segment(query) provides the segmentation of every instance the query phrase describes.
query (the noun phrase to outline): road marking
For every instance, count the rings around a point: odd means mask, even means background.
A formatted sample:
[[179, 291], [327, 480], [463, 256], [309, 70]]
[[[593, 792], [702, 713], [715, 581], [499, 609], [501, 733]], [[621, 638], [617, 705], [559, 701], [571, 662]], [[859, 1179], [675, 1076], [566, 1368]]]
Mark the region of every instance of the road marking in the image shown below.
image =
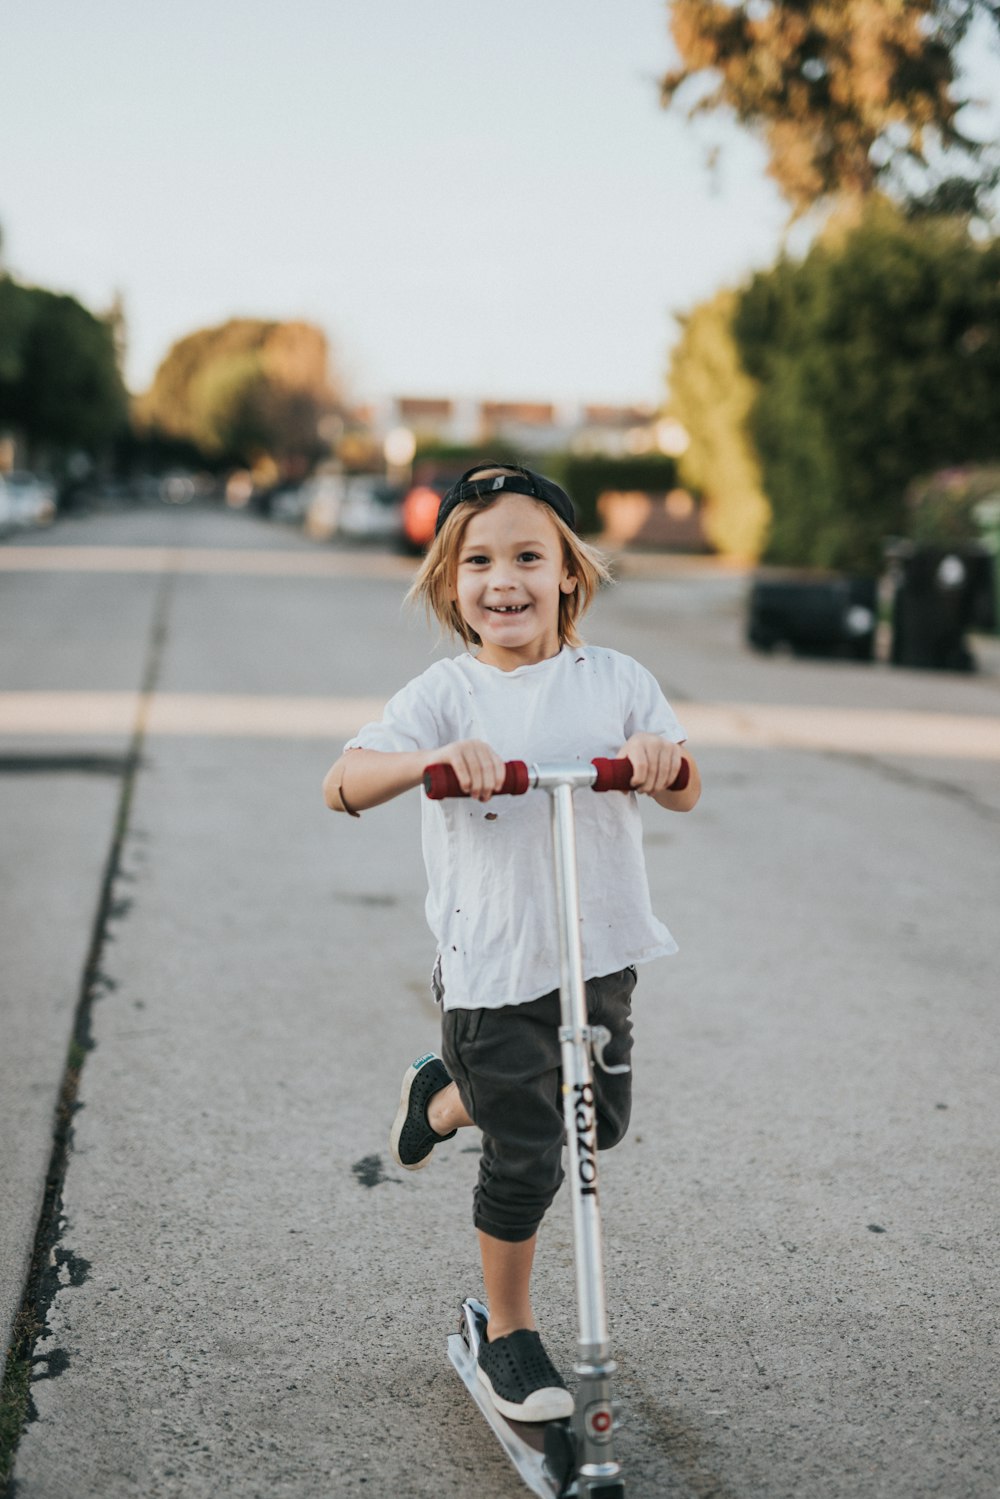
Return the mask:
[[[56, 736], [132, 733], [143, 710], [145, 731], [152, 735], [250, 738], [341, 740], [381, 714], [384, 697], [331, 697], [155, 693], [147, 702], [139, 692], [0, 692], [0, 734]], [[790, 749], [970, 760], [1000, 761], [1000, 717], [895, 710], [690, 702], [681, 705], [681, 715], [695, 753], [699, 746]]]
[[266, 551], [259, 549], [231, 549], [117, 546], [26, 546], [0, 547], [0, 572], [49, 572], [174, 573], [306, 577], [349, 577], [410, 579], [419, 564], [415, 559], [381, 553], [321, 551]]
[[966, 759], [1000, 760], [1000, 716], [936, 713], [912, 710], [812, 707], [796, 705], [693, 703], [679, 705], [679, 714], [693, 741], [692, 745], [760, 747]]
[[[349, 737], [361, 725], [380, 716], [385, 698], [252, 696], [211, 694], [155, 693], [145, 706], [145, 730], [149, 734], [292, 739]], [[31, 691], [27, 692], [0, 692], [0, 734], [78, 735], [132, 733], [145, 700], [140, 692]]]

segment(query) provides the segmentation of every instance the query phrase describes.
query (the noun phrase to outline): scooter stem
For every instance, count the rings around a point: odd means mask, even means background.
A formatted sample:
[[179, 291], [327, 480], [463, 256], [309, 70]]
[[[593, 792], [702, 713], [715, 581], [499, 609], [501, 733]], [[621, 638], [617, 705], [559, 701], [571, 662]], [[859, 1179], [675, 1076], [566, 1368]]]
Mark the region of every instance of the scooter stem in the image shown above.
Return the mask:
[[563, 1102], [567, 1136], [577, 1261], [576, 1267], [580, 1353], [586, 1362], [602, 1361], [608, 1357], [608, 1336], [597, 1186], [596, 1122], [588, 1021], [579, 934], [579, 889], [571, 785], [563, 782], [549, 788], [559, 913]]
[[567, 1139], [574, 1232], [580, 1358], [575, 1368], [580, 1381], [573, 1423], [577, 1441], [577, 1493], [615, 1492], [621, 1469], [614, 1456], [611, 1377], [617, 1367], [610, 1358], [598, 1189], [597, 1134], [591, 1051], [580, 939], [580, 908], [573, 800], [574, 787], [593, 783], [592, 768], [576, 766], [562, 775], [552, 766], [534, 782], [549, 792], [556, 872], [560, 938], [561, 1050], [564, 1115]]

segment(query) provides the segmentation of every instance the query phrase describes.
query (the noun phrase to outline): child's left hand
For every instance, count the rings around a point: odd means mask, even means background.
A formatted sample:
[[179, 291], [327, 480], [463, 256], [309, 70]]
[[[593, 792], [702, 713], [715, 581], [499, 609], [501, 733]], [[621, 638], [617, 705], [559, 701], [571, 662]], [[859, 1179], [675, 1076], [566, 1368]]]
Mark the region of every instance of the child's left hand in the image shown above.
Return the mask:
[[617, 753], [619, 758], [627, 757], [631, 761], [633, 768], [631, 787], [634, 791], [655, 796], [667, 789], [677, 777], [684, 757], [681, 746], [654, 734], [641, 732], [631, 736]]

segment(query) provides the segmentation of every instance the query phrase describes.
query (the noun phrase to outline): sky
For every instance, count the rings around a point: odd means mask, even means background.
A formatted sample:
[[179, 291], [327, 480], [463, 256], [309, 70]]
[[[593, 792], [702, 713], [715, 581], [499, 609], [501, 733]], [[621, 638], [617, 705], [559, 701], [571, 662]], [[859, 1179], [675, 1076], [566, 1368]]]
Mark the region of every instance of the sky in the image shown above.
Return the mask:
[[141, 0], [36, 0], [5, 8], [0, 116], [0, 220], [5, 268], [22, 280], [73, 294], [96, 312], [122, 296], [127, 320], [126, 378], [133, 391], [144, 389], [174, 339], [232, 316], [309, 319], [325, 329], [349, 398], [367, 401], [392, 394], [659, 403], [678, 313], [772, 262], [782, 243], [788, 210], [765, 174], [763, 148], [720, 117], [691, 125], [681, 111], [660, 108], [656, 79], [673, 64], [665, 0], [174, 0], [166, 7]]

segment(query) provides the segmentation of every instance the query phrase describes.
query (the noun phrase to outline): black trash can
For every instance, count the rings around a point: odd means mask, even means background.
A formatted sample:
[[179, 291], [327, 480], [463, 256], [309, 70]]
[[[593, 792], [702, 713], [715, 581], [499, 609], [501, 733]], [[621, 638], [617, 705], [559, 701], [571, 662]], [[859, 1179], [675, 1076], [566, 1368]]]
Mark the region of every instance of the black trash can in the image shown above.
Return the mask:
[[975, 658], [965, 638], [968, 631], [995, 629], [996, 611], [993, 559], [986, 547], [973, 543], [950, 547], [894, 540], [886, 550], [893, 590], [891, 662], [897, 666], [966, 672], [975, 669]]
[[755, 649], [768, 652], [782, 645], [798, 655], [871, 661], [873, 657], [878, 610], [876, 579], [862, 576], [803, 573], [761, 574], [753, 582], [749, 598], [747, 640]]

